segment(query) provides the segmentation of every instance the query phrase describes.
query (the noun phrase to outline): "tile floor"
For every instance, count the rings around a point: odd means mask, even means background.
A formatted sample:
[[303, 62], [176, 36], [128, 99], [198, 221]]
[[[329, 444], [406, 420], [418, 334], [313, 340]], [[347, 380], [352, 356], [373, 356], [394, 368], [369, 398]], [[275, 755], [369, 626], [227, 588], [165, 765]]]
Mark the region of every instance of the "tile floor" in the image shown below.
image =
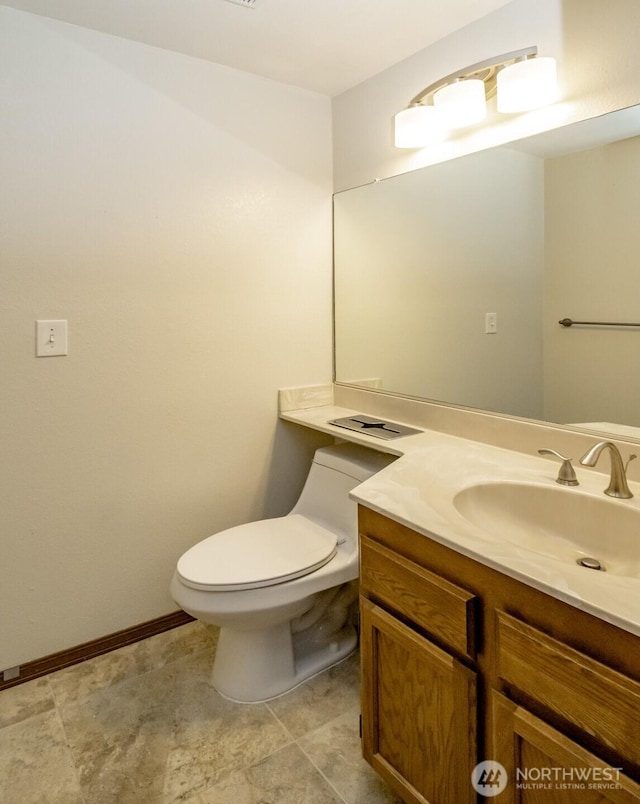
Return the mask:
[[195, 804], [387, 804], [398, 801], [361, 758], [358, 732], [359, 692], [357, 654], [317, 676], [290, 693], [265, 704], [241, 705], [224, 700], [208, 683], [216, 639], [215, 632], [195, 622], [72, 667], [0, 692], [0, 804], [149, 804], [177, 802]]

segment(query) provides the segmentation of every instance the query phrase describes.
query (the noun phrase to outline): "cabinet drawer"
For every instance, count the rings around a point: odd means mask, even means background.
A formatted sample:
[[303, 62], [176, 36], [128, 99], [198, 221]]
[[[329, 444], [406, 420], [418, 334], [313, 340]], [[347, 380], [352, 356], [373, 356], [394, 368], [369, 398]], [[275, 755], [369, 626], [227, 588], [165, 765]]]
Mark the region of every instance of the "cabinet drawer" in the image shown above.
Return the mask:
[[410, 620], [429, 634], [460, 653], [474, 659], [476, 654], [475, 634], [476, 630], [475, 616], [476, 596], [365, 537], [361, 537], [361, 566], [360, 579], [362, 595], [371, 597]]
[[640, 684], [575, 649], [568, 647], [542, 632], [501, 611], [497, 611], [497, 673], [501, 679], [567, 720], [640, 767]]

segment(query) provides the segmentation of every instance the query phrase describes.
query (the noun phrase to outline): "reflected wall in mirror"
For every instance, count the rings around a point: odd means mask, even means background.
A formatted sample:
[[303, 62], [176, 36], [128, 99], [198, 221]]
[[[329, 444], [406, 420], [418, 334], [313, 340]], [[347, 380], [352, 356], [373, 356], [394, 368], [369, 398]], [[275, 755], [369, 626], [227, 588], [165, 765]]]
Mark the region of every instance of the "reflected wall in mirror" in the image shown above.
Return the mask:
[[561, 327], [559, 320], [640, 323], [640, 107], [634, 107], [334, 195], [335, 327], [335, 381], [377, 388], [384, 391], [500, 413], [640, 437], [640, 378], [640, 327], [592, 326]]

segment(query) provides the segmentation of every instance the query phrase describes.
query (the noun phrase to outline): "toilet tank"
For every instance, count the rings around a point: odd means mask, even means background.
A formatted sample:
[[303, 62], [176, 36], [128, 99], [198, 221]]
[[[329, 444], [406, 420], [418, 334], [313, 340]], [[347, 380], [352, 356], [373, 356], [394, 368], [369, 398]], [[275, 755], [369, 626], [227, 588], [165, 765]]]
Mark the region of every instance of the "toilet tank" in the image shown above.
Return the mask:
[[349, 492], [358, 485], [394, 461], [397, 457], [351, 443], [345, 443], [316, 450], [310, 471], [301, 494], [291, 513], [303, 515], [335, 533], [357, 537], [357, 504], [349, 498]]

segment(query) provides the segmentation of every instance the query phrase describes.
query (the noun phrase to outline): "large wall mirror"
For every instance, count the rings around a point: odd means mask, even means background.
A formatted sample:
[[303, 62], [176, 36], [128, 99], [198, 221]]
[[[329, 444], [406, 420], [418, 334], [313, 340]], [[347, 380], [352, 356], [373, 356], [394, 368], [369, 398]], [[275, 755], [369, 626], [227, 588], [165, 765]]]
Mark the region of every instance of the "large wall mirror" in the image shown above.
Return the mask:
[[[335, 287], [335, 381], [514, 416], [600, 430], [640, 439], [640, 326], [621, 326], [640, 323], [640, 105], [334, 195]], [[591, 323], [562, 326], [562, 319]]]

